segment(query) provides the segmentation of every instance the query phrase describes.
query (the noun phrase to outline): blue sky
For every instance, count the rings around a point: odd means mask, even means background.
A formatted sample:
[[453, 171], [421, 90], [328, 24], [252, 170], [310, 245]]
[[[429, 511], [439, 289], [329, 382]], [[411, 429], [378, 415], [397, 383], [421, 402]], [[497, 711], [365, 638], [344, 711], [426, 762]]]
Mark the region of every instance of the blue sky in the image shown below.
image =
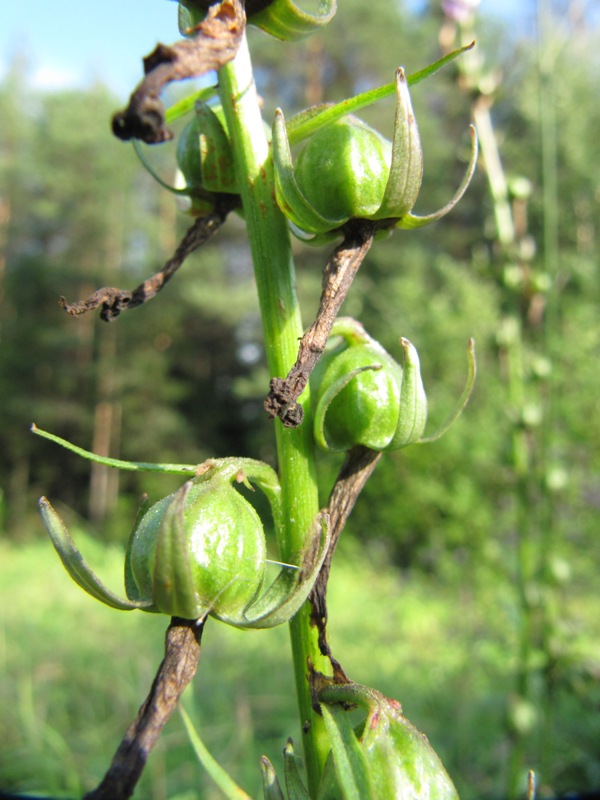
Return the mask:
[[[0, 78], [16, 52], [24, 54], [28, 59], [31, 82], [38, 87], [50, 89], [67, 86], [83, 86], [99, 76], [124, 100], [142, 75], [141, 57], [151, 51], [159, 40], [168, 43], [176, 40], [179, 36], [177, 25], [177, 4], [168, 0], [37, 0], [0, 0]], [[481, 13], [510, 12], [529, 4], [520, 0], [481, 0]]]

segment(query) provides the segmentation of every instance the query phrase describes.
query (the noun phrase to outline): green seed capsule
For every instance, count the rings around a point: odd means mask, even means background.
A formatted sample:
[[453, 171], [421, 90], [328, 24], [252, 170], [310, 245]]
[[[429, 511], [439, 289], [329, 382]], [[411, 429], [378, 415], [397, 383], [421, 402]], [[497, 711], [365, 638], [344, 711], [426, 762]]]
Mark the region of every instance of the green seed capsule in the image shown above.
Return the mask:
[[392, 151], [392, 144], [373, 129], [357, 118], [348, 116], [318, 131], [311, 137], [298, 156], [295, 169], [295, 176], [299, 188], [313, 208], [324, 217], [340, 219], [367, 218], [376, 213], [381, 205], [389, 175]]
[[328, 451], [347, 451], [358, 444], [374, 450], [400, 449], [419, 440], [424, 431], [427, 415], [427, 401], [421, 378], [418, 356], [414, 347], [408, 340], [402, 338], [403, 364], [398, 363], [352, 319], [342, 317], [334, 325], [333, 333], [341, 334], [345, 340], [340, 346], [324, 355], [314, 371], [311, 381], [314, 391], [314, 430], [315, 438], [320, 447]]
[[[361, 796], [401, 800], [458, 800], [458, 794], [442, 763], [425, 736], [406, 719], [398, 702], [385, 697], [375, 690], [357, 684], [337, 685], [325, 690], [327, 703], [321, 702], [321, 708], [332, 745], [331, 754], [326, 762], [317, 800], [335, 800], [347, 796], [344, 789], [352, 788], [359, 791]], [[348, 712], [340, 703], [357, 705], [368, 713], [361, 731], [356, 734], [348, 718]]]
[[266, 545], [262, 524], [255, 510], [227, 480], [214, 478], [209, 481], [189, 482], [176, 493], [163, 499], [151, 507], [142, 518], [130, 541], [128, 560], [133, 587], [128, 587], [129, 599], [152, 598], [157, 611], [185, 618], [196, 618], [208, 613], [225, 618], [238, 617], [257, 595], [262, 585], [266, 555]]
[[199, 191], [206, 193], [238, 193], [233, 162], [233, 156], [228, 136], [219, 116], [220, 110], [216, 111], [206, 104], [201, 104], [196, 107], [195, 116], [183, 129], [178, 140], [177, 157], [178, 165], [192, 194]]
[[375, 450], [384, 450], [393, 439], [398, 422], [402, 369], [391, 357], [380, 348], [367, 344], [339, 349], [325, 356], [316, 371], [314, 380], [318, 387], [316, 394], [317, 411], [315, 417], [317, 442], [324, 449], [332, 451], [345, 451], [356, 445], [363, 445]]

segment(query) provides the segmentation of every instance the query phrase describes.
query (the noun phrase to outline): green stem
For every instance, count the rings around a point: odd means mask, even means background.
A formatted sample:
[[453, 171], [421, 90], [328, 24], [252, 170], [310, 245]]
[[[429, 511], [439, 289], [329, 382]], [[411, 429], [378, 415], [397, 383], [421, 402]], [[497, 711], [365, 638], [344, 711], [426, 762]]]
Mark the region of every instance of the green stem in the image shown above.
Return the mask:
[[[274, 199], [273, 167], [256, 92], [249, 53], [244, 40], [235, 59], [219, 71], [219, 90], [230, 133], [253, 261], [262, 320], [268, 366], [272, 377], [284, 377], [296, 360], [299, 340], [303, 333], [300, 311], [295, 288], [295, 277], [288, 226]], [[296, 429], [285, 428], [275, 421], [279, 474], [281, 486], [284, 522], [279, 541], [282, 561], [294, 564], [318, 512], [318, 494], [312, 436], [308, 389], [303, 396], [305, 415], [303, 425]], [[302, 728], [305, 734], [303, 743], [310, 791], [315, 795], [324, 762], [329, 748], [322, 719], [313, 712], [307, 676], [309, 662], [320, 671], [330, 671], [329, 662], [320, 654], [316, 630], [310, 623], [310, 606], [306, 604], [290, 623], [292, 651]]]

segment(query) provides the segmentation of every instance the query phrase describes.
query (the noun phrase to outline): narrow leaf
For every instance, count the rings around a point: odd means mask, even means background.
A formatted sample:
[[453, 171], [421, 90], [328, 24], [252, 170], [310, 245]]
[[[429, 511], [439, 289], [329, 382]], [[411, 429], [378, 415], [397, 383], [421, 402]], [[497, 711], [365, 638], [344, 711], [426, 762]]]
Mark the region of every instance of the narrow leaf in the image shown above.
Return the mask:
[[310, 800], [309, 794], [301, 778], [299, 765], [301, 760], [296, 757], [292, 740], [289, 739], [284, 749], [284, 774], [288, 800]]
[[[353, 113], [386, 97], [391, 96], [396, 92], [396, 80], [390, 83], [362, 93], [333, 105], [325, 106], [317, 113], [309, 115], [303, 112], [289, 120], [287, 124], [287, 130], [289, 141], [291, 145], [303, 140], [321, 128], [348, 114]], [[475, 41], [464, 47], [456, 50], [417, 72], [407, 76], [406, 80], [410, 87], [433, 74], [464, 52], [471, 49], [475, 45]]]
[[189, 738], [198, 760], [215, 783], [225, 795], [228, 800], [252, 800], [249, 795], [242, 790], [214, 758], [207, 749], [194, 727], [190, 718], [184, 709], [180, 707], [180, 712]]
[[80, 456], [88, 460], [111, 467], [131, 471], [140, 471], [159, 472], [173, 474], [192, 475], [196, 473], [197, 465], [165, 464], [157, 464], [145, 462], [132, 462], [100, 456], [77, 446], [60, 437], [39, 428], [33, 423], [30, 429], [33, 433], [43, 438], [47, 439]]

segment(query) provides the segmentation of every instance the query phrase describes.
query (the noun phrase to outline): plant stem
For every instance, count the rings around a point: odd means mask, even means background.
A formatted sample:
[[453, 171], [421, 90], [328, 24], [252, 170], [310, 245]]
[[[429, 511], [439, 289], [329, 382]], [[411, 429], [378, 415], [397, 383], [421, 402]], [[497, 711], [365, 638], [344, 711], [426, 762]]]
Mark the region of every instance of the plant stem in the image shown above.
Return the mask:
[[[262, 320], [268, 367], [272, 377], [285, 376], [296, 359], [299, 341], [303, 333], [300, 311], [295, 288], [295, 275], [287, 222], [275, 202], [272, 162], [256, 92], [247, 44], [244, 40], [235, 59], [219, 71], [220, 96], [228, 124], [254, 267]], [[284, 518], [279, 544], [282, 560], [295, 564], [318, 511], [318, 493], [313, 448], [308, 389], [301, 398], [305, 413], [304, 424], [295, 429], [288, 429], [276, 421], [276, 439]], [[310, 623], [310, 606], [306, 603], [290, 624], [291, 641], [296, 684], [304, 739], [303, 743], [310, 791], [315, 795], [324, 762], [329, 748], [322, 719], [313, 712], [307, 676], [309, 663], [322, 672], [330, 672], [330, 664], [319, 652], [317, 631]]]

